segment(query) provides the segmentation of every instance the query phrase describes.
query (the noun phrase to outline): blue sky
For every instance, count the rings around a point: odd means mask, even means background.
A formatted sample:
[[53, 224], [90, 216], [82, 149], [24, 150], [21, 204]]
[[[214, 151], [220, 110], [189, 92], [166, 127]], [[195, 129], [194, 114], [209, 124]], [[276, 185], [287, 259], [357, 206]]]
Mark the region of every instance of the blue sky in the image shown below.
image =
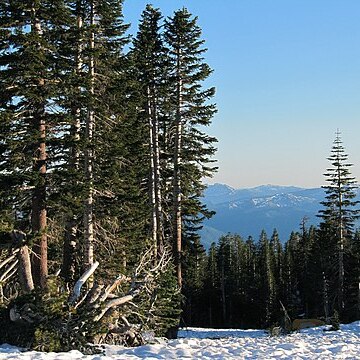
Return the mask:
[[[153, 0], [152, 4], [162, 10], [164, 16], [171, 16], [174, 10], [185, 7], [194, 15], [198, 16], [208, 51], [205, 56], [214, 73], [206, 84], [217, 88], [216, 100], [218, 112], [208, 132], [219, 139], [217, 156], [219, 171], [210, 182], [221, 182], [236, 187], [250, 187], [262, 184], [292, 185], [307, 187], [316, 187], [324, 184], [324, 173], [329, 164], [328, 159], [337, 128], [341, 131], [345, 148], [349, 156], [349, 162], [353, 163], [352, 174], [360, 181], [360, 1], [356, 0], [166, 0], [157, 1]], [[131, 32], [135, 32], [140, 15], [148, 1], [138, 0], [126, 0], [124, 6], [125, 20], [132, 24]]]

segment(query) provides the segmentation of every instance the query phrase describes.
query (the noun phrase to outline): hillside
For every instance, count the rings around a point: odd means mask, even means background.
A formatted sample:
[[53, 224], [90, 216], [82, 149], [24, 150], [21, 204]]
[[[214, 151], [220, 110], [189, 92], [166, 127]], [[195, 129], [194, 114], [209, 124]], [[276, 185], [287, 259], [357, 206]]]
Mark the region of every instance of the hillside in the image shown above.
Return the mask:
[[204, 201], [210, 209], [217, 212], [211, 219], [204, 221], [204, 227], [201, 233], [203, 245], [207, 248], [223, 234], [229, 233], [237, 233], [244, 237], [253, 236], [256, 240], [264, 228], [270, 238], [275, 227], [279, 233], [282, 242], [287, 241], [291, 232], [299, 230], [300, 224], [305, 217], [307, 218], [307, 225], [317, 225], [319, 221], [316, 215], [321, 207], [320, 203], [324, 197], [324, 190], [321, 188], [313, 188], [309, 189], [290, 186], [283, 186], [265, 185], [257, 187], [245, 189], [236, 189], [224, 184], [209, 185], [204, 194]]

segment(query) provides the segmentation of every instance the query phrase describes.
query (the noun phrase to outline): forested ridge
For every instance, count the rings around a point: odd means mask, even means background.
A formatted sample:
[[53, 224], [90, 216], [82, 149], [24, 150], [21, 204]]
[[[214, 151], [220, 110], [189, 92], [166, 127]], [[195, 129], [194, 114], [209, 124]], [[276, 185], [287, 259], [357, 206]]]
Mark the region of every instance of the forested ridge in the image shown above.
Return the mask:
[[211, 177], [216, 170], [214, 161], [216, 139], [205, 132], [217, 110], [212, 100], [216, 89], [204, 87], [203, 82], [210, 77], [212, 70], [203, 58], [206, 48], [197, 19], [184, 8], [176, 11], [168, 18], [163, 18], [160, 10], [148, 4], [143, 12], [135, 36], [129, 36], [129, 27], [122, 15], [123, 2], [119, 0], [3, 0], [0, 7], [0, 341], [45, 351], [69, 350], [96, 351], [88, 343], [143, 344], [146, 335], [174, 337], [179, 326], [185, 325], [251, 327], [267, 327], [282, 322], [284, 307], [293, 318], [303, 314], [328, 320], [338, 314], [344, 322], [358, 319], [360, 314], [360, 259], [359, 232], [352, 226], [358, 216], [357, 203], [354, 199], [355, 180], [351, 175], [339, 132], [336, 137], [329, 159], [331, 166], [325, 174], [328, 184], [319, 227], [307, 226], [305, 218], [299, 231], [295, 229], [287, 243], [282, 247], [275, 229], [270, 239], [264, 231], [258, 241], [230, 234], [221, 238], [206, 255], [199, 233], [204, 219], [215, 214], [202, 203], [205, 177]]

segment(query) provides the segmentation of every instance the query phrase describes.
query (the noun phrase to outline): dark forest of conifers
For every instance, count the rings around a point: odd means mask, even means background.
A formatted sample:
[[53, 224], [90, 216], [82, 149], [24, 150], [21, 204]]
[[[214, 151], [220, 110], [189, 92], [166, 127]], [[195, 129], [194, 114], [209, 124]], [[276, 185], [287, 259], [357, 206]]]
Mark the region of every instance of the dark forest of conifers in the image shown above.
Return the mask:
[[160, 10], [148, 5], [141, 15], [138, 29], [129, 37], [129, 27], [122, 13], [123, 2], [119, 0], [2, 0], [0, 8], [0, 341], [44, 351], [79, 349], [85, 352], [95, 351], [88, 343], [110, 343], [136, 345], [144, 343], [143, 333], [151, 331], [155, 336], [174, 337], [179, 326], [243, 327], [268, 327], [282, 324], [284, 316], [321, 318], [328, 322], [339, 317], [342, 322], [360, 319], [360, 235], [353, 226], [358, 215], [355, 186], [341, 138], [337, 132], [329, 160], [320, 226], [315, 228], [304, 219], [299, 229], [295, 229], [286, 243], [282, 245], [275, 230], [269, 239], [264, 231], [258, 241], [230, 234], [221, 238], [206, 254], [199, 235], [203, 220], [215, 215], [202, 202], [204, 179], [215, 173], [216, 139], [205, 132], [217, 110], [212, 100], [216, 89], [204, 87], [204, 80], [211, 81], [212, 70], [203, 58], [206, 48], [196, 17], [183, 8], [164, 19]]

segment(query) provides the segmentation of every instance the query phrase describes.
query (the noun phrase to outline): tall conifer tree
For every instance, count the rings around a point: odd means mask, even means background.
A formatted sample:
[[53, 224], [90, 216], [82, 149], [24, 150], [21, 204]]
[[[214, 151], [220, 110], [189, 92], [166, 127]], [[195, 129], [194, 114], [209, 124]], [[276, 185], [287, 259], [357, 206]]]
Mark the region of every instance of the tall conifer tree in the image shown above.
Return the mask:
[[[63, 1], [3, 1], [0, 6], [0, 25], [2, 34], [0, 59], [2, 88], [0, 99], [1, 123], [2, 129], [0, 142], [3, 147], [0, 163], [1, 188], [6, 189], [2, 197], [2, 209], [7, 209], [12, 215], [12, 226], [32, 234], [34, 241], [33, 273], [35, 285], [44, 288], [46, 284], [47, 268], [47, 230], [48, 168], [54, 165], [54, 160], [48, 158], [47, 146], [57, 135], [56, 128], [58, 117], [54, 100], [58, 94], [56, 85], [58, 81], [55, 70], [58, 57], [58, 50], [56, 40], [66, 12]], [[27, 221], [30, 216], [31, 222]]]
[[160, 160], [161, 154], [165, 152], [164, 145], [164, 136], [160, 132], [165, 127], [160, 123], [163, 119], [164, 110], [163, 105], [166, 95], [167, 79], [167, 58], [166, 50], [163, 44], [161, 29], [161, 14], [158, 9], [154, 9], [151, 5], [147, 5], [142, 15], [142, 17], [137, 35], [133, 42], [134, 47], [131, 53], [133, 64], [136, 70], [136, 77], [139, 83], [140, 101], [143, 111], [138, 115], [144, 118], [148, 134], [148, 177], [149, 198], [151, 215], [151, 235], [157, 254], [161, 256], [164, 246], [164, 235], [163, 197], [162, 180], [164, 169], [162, 169]]
[[[319, 211], [319, 216], [322, 220], [320, 226], [321, 232], [320, 236], [323, 244], [327, 247], [330, 246], [326, 267], [327, 272], [326, 276], [334, 281], [334, 295], [337, 300], [336, 310], [341, 313], [344, 311], [344, 280], [345, 276], [344, 257], [345, 250], [348, 246], [348, 241], [352, 234], [355, 219], [359, 218], [359, 211], [355, 206], [360, 202], [353, 199], [356, 197], [355, 188], [357, 187], [355, 179], [351, 174], [349, 168], [353, 165], [347, 162], [348, 157], [343, 146], [340, 132], [337, 130], [336, 135], [330, 155], [328, 159], [333, 167], [327, 169], [325, 175], [328, 185], [324, 186], [325, 194], [325, 200], [321, 203], [324, 208]], [[337, 280], [333, 280], [335, 274], [331, 273], [334, 264], [330, 264], [336, 257], [336, 270]]]
[[173, 229], [172, 233], [178, 281], [180, 288], [182, 284], [182, 266], [184, 225], [183, 221], [186, 213], [196, 221], [200, 212], [206, 214], [206, 210], [199, 200], [204, 188], [202, 181], [203, 176], [211, 176], [214, 170], [209, 164], [215, 151], [213, 144], [216, 140], [202, 132], [200, 126], [208, 126], [216, 110], [214, 105], [207, 102], [214, 96], [214, 88], [202, 89], [202, 83], [211, 73], [210, 67], [205, 63], [202, 55], [206, 50], [203, 46], [204, 42], [201, 38], [201, 30], [197, 24], [197, 18], [193, 16], [184, 8], [175, 12], [173, 16], [165, 22], [165, 39], [169, 48], [170, 60], [170, 78], [171, 82], [170, 104], [172, 164], [172, 198], [173, 206], [172, 215]]

